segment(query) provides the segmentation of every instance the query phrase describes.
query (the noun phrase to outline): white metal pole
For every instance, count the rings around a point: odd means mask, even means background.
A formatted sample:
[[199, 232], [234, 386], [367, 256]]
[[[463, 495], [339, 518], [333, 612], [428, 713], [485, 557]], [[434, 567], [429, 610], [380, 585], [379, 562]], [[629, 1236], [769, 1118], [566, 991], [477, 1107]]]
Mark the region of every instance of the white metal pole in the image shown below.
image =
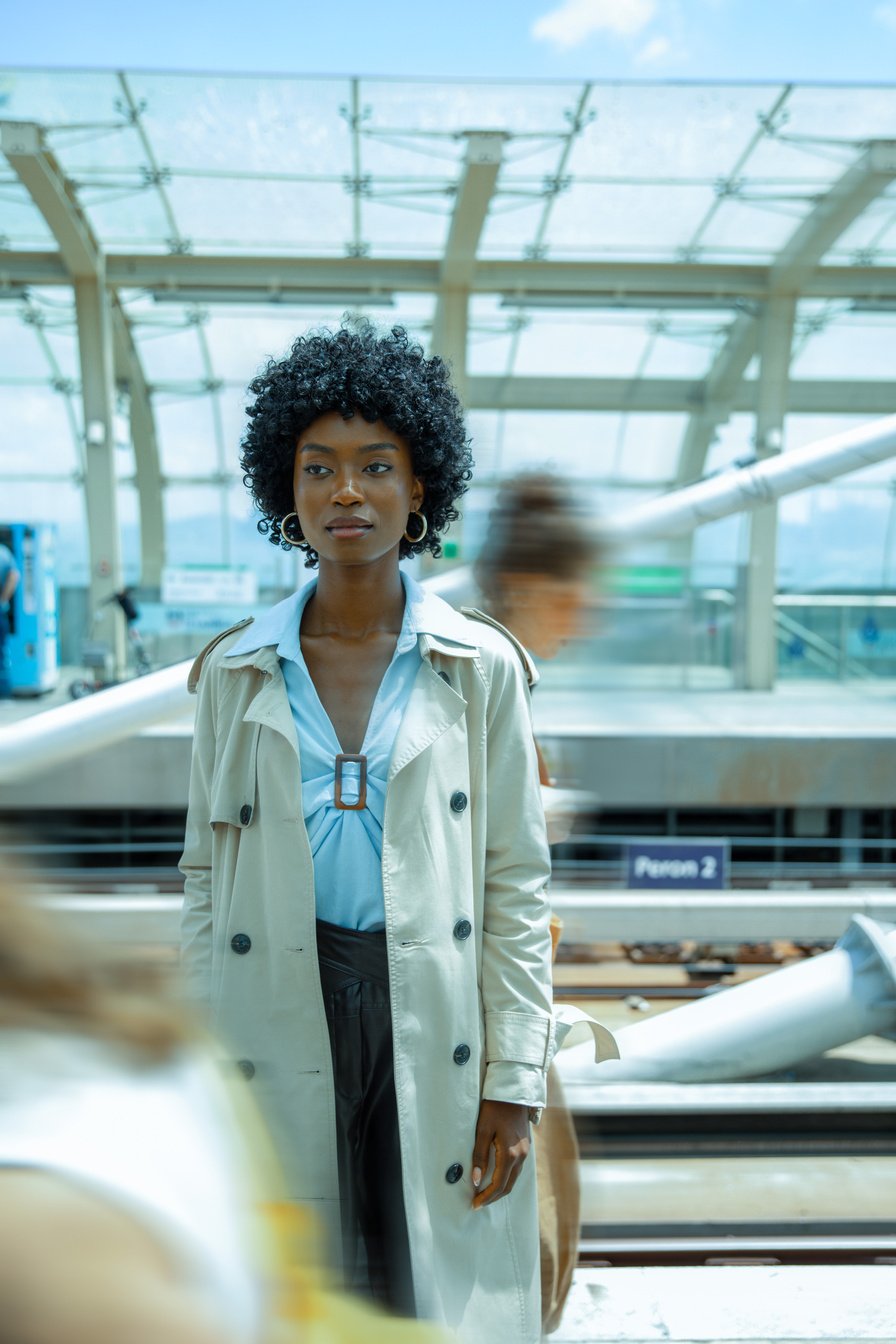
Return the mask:
[[622, 1081], [706, 1082], [738, 1079], [772, 1072], [866, 1035], [890, 1031], [896, 1028], [896, 927], [857, 914], [834, 950], [613, 1032], [621, 1057], [596, 1064], [589, 1047], [575, 1046], [558, 1054], [558, 1066], [564, 1081], [600, 1083]]

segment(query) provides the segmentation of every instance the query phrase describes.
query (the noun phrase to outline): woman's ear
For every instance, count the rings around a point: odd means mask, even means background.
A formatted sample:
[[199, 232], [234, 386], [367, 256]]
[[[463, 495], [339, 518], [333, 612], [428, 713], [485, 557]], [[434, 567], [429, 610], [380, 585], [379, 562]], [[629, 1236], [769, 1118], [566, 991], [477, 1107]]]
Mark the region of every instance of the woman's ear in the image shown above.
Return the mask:
[[412, 511], [420, 511], [425, 495], [425, 486], [421, 479], [415, 476], [413, 480], [411, 495], [411, 507]]

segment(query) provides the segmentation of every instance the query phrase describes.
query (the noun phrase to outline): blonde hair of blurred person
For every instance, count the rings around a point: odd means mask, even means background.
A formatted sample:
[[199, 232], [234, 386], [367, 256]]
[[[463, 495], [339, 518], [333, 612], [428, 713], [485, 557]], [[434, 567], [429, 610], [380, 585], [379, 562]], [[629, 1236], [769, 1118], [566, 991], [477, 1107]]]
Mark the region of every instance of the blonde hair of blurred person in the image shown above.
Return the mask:
[[324, 1291], [310, 1261], [316, 1243], [309, 1215], [279, 1198], [279, 1171], [262, 1127], [237, 1081], [224, 1081], [213, 1047], [176, 1010], [157, 965], [99, 957], [75, 932], [36, 904], [6, 860], [0, 876], [0, 1065], [4, 1082], [0, 1096], [0, 1340], [5, 1344], [232, 1344], [294, 1340], [315, 1344], [402, 1344], [435, 1344], [443, 1335], [409, 1322], [396, 1322]]
[[562, 483], [550, 474], [525, 473], [502, 483], [489, 516], [485, 540], [473, 569], [488, 614], [505, 626], [525, 648], [541, 659], [551, 659], [580, 631], [583, 613], [589, 601], [589, 580], [600, 551], [583, 509], [572, 500], [573, 483]]

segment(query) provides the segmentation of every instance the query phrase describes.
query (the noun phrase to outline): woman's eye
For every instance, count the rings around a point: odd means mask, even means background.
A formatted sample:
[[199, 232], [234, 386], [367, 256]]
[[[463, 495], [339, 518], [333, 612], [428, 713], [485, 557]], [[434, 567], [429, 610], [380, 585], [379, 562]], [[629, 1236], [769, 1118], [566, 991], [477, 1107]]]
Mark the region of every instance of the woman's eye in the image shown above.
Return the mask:
[[372, 474], [382, 474], [391, 470], [391, 465], [385, 462], [372, 462], [364, 469]]
[[304, 467], [305, 473], [314, 476], [319, 476], [329, 472], [329, 468], [320, 463], [310, 463]]

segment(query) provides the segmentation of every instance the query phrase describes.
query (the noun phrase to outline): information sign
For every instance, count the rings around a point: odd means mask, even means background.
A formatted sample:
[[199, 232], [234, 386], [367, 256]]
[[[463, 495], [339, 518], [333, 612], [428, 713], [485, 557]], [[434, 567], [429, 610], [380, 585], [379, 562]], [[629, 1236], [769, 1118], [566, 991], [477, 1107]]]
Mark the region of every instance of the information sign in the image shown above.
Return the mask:
[[258, 584], [256, 572], [248, 567], [198, 566], [165, 567], [162, 578], [162, 602], [170, 606], [197, 605], [207, 607], [214, 604], [252, 606], [258, 602]]
[[724, 889], [728, 882], [729, 845], [726, 841], [666, 841], [653, 842], [631, 842], [626, 847], [627, 886], [632, 889]]

